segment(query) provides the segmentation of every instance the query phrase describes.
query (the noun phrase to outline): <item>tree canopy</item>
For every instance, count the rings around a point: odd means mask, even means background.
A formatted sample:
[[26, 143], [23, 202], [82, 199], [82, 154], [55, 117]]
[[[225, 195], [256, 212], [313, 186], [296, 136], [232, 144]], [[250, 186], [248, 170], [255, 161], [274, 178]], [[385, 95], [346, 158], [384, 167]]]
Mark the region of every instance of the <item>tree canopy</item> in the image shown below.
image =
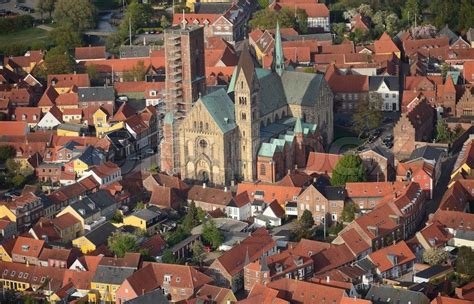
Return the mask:
[[473, 276], [474, 274], [474, 252], [471, 248], [466, 246], [458, 247], [458, 251], [456, 263], [456, 271], [465, 275]]
[[366, 175], [364, 166], [360, 157], [357, 155], [348, 154], [343, 156], [338, 162], [335, 167], [332, 174], [331, 180], [331, 184], [335, 186], [344, 186], [348, 182], [361, 182], [366, 181]]
[[67, 22], [62, 24], [48, 33], [49, 38], [58, 46], [62, 47], [68, 50], [78, 47], [83, 45], [82, 34], [77, 30], [71, 22]]
[[65, 47], [59, 46], [53, 48], [49, 50], [45, 57], [43, 69], [40, 73], [44, 77], [50, 74], [66, 74], [73, 73], [74, 69], [75, 63]]
[[108, 239], [108, 248], [118, 257], [122, 257], [128, 252], [137, 252], [139, 244], [137, 236], [133, 234], [124, 232], [114, 232]]
[[54, 15], [54, 19], [59, 23], [65, 23], [69, 22], [79, 31], [95, 28], [97, 15], [97, 9], [90, 0], [58, 0], [55, 6]]
[[448, 253], [444, 250], [441, 248], [431, 248], [433, 249], [428, 249], [423, 252], [423, 261], [433, 266], [435, 265], [439, 265], [446, 261], [448, 258]]
[[56, 0], [39, 0], [37, 4], [37, 8], [41, 15], [42, 17], [46, 12], [49, 16], [50, 19], [55, 8]]
[[281, 28], [295, 28], [297, 24], [294, 12], [290, 9], [286, 8], [282, 8], [281, 10], [277, 11], [267, 8], [256, 12], [252, 18], [249, 23], [252, 29], [256, 29], [257, 28], [263, 30], [276, 28], [277, 20]]
[[4, 145], [0, 146], [0, 162], [5, 162], [8, 158], [13, 157], [15, 153], [15, 149], [12, 146], [8, 145]]
[[212, 219], [207, 221], [203, 224], [202, 237], [205, 243], [209, 244], [210, 245], [215, 249], [216, 249], [223, 243], [224, 239], [224, 237], [222, 233], [217, 227], [214, 221]]

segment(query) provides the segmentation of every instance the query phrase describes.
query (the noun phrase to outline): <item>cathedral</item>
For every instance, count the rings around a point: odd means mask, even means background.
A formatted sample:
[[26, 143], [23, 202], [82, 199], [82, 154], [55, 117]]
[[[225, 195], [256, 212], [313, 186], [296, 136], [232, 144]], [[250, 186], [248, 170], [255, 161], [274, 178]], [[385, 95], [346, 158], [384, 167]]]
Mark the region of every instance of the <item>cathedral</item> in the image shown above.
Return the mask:
[[333, 138], [333, 95], [323, 76], [319, 74], [305, 73], [286, 70], [279, 28], [277, 26], [272, 66], [270, 70], [259, 68], [256, 64], [248, 45], [244, 47], [227, 91], [220, 89], [201, 97], [189, 111], [178, 127], [177, 131], [179, 150], [179, 170], [183, 179], [199, 180], [220, 185], [230, 185], [236, 181], [260, 181], [274, 182], [282, 178], [288, 170], [305, 166], [309, 152], [322, 150], [324, 145], [329, 144]]

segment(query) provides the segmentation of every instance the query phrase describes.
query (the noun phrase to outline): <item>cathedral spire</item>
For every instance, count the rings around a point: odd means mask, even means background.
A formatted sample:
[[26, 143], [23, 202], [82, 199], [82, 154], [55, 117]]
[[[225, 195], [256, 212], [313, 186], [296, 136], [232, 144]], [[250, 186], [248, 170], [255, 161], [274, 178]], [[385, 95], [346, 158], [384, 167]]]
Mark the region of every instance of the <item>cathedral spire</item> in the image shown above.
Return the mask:
[[277, 74], [281, 76], [283, 72], [285, 65], [284, 60], [283, 49], [282, 45], [280, 29], [279, 22], [277, 21], [276, 29], [275, 34], [275, 40], [273, 53], [272, 70], [276, 72]]

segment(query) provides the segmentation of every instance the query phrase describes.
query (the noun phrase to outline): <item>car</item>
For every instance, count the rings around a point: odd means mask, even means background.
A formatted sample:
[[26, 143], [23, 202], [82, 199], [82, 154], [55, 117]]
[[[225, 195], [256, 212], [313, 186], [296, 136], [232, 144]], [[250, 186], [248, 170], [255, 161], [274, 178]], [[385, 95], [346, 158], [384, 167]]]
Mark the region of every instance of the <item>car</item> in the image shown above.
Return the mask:
[[153, 149], [149, 148], [150, 149], [146, 149], [145, 153], [150, 154], [154, 154], [155, 153]]
[[393, 141], [393, 135], [387, 135], [383, 140], [383, 142], [389, 142]]
[[124, 102], [128, 101], [128, 97], [126, 96], [119, 96], [118, 99], [118, 101], [124, 101]]
[[129, 158], [132, 160], [139, 160], [142, 158], [139, 156], [133, 156]]
[[393, 147], [393, 142], [386, 142], [388, 143], [384, 143], [387, 148], [390, 149]]
[[377, 137], [372, 135], [370, 137], [369, 135], [368, 142], [368, 143], [372, 143], [375, 142], [375, 141]]

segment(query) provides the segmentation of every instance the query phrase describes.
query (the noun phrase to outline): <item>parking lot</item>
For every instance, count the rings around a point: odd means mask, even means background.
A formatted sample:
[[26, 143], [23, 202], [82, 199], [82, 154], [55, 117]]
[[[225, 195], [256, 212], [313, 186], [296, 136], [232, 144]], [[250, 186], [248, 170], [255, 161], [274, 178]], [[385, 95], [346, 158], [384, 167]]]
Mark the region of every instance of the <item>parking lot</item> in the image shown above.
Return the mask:
[[[38, 5], [38, 0], [25, 0], [21, 2], [16, 3], [18, 2], [15, 0], [0, 0], [0, 10], [4, 10], [7, 12], [12, 12], [18, 14], [30, 14], [34, 16], [36, 18], [41, 18], [41, 15], [36, 11], [37, 3]], [[32, 9], [36, 12], [32, 13], [31, 9], [30, 11], [26, 10], [26, 8]], [[20, 9], [20, 7], [24, 7], [25, 9]]]

